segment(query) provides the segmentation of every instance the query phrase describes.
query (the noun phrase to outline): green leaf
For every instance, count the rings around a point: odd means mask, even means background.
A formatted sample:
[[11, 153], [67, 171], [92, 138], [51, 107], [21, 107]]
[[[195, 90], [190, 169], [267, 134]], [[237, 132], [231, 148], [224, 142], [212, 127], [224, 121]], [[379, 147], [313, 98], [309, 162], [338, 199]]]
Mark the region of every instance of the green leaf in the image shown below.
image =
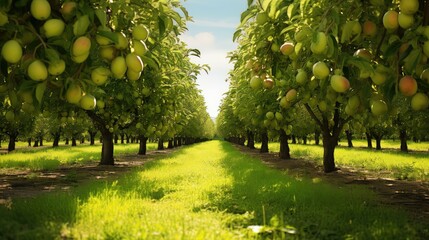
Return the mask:
[[293, 4], [290, 4], [287, 8], [287, 15], [289, 19], [292, 19], [293, 16], [296, 11], [295, 12], [296, 8], [296, 5], [292, 3]]
[[237, 40], [239, 36], [241, 36], [242, 31], [243, 30], [239, 29], [233, 34], [233, 42], [237, 42], [235, 41]]
[[165, 23], [163, 18], [159, 16], [158, 17], [158, 27], [160, 35], [161, 38], [164, 34], [166, 29], [166, 23]]
[[105, 10], [100, 9], [96, 9], [95, 12], [96, 15], [101, 24], [101, 26], [106, 26], [107, 24], [107, 15]]
[[399, 39], [395, 41], [390, 44], [384, 53], [384, 55], [387, 59], [388, 58], [397, 53], [402, 44], [400, 40]]
[[404, 60], [404, 69], [406, 73], [410, 74], [414, 73], [417, 66], [420, 61], [421, 57], [421, 52], [419, 49], [415, 49], [410, 52], [410, 53]]
[[46, 48], [45, 51], [45, 55], [49, 62], [52, 63], [57, 61], [60, 60], [60, 57], [57, 51], [53, 49], [49, 48]]
[[44, 81], [44, 82], [37, 84], [36, 91], [36, 95], [35, 95], [38, 102], [41, 103], [43, 98], [44, 93], [47, 85], [47, 81]]
[[265, 11], [267, 11], [270, 4], [271, 4], [272, 0], [261, 0], [262, 2], [262, 9]]
[[98, 35], [105, 37], [111, 40], [115, 43], [119, 42], [118, 41], [118, 35], [114, 32], [109, 31], [105, 31], [101, 30], [102, 31], [98, 31], [97, 34]]
[[155, 70], [158, 71], [160, 66], [160, 65], [151, 58], [150, 58], [146, 56], [141, 56], [141, 58], [144, 64], [148, 65], [149, 66]]
[[242, 26], [247, 23], [248, 20], [254, 16], [254, 14], [250, 14], [255, 12], [255, 8], [250, 8], [248, 9], [241, 14], [240, 21], [240, 26]]

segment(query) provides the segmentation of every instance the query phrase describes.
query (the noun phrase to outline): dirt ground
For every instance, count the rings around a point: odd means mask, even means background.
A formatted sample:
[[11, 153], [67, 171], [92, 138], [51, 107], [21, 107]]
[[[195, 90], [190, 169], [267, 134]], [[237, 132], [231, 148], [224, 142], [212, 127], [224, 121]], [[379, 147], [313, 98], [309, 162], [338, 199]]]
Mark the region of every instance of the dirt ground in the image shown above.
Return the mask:
[[168, 149], [163, 150], [150, 151], [145, 155], [128, 155], [116, 157], [114, 166], [100, 166], [96, 163], [81, 165], [75, 165], [63, 167], [55, 170], [43, 171], [20, 170], [3, 172], [0, 169], [0, 204], [9, 205], [14, 198], [27, 197], [33, 197], [39, 194], [54, 191], [67, 191], [85, 182], [90, 181], [105, 180], [106, 178], [113, 179], [118, 177], [134, 168], [153, 160], [158, 156], [167, 154], [175, 150]]
[[[317, 165], [313, 162], [303, 159], [280, 160], [276, 154], [272, 153], [268, 153], [261, 154], [258, 150], [236, 145], [237, 149], [253, 157], [260, 159], [269, 166], [286, 172], [298, 178], [305, 177], [327, 182], [334, 184], [340, 187], [346, 187], [351, 184], [358, 185], [364, 185], [380, 196], [381, 204], [402, 208], [412, 214], [415, 218], [429, 221], [429, 182], [407, 181], [397, 180], [389, 178], [383, 177], [383, 174], [356, 169], [342, 167], [339, 171], [327, 174], [323, 172], [322, 167]], [[92, 181], [103, 180], [107, 178], [113, 179], [118, 177], [136, 167], [144, 164], [154, 159], [158, 156], [170, 153], [175, 150], [166, 149], [161, 151], [150, 151], [146, 156], [135, 155], [119, 156], [116, 160], [116, 166], [99, 166], [96, 164], [69, 166], [50, 171], [41, 171], [19, 170], [12, 172], [8, 170], [7, 173], [0, 171], [0, 204], [10, 205], [14, 198], [27, 197], [33, 197], [42, 193], [54, 191], [67, 191], [74, 187], [87, 181]]]
[[311, 161], [303, 159], [297, 159], [283, 160], [279, 159], [278, 154], [272, 153], [260, 153], [258, 149], [250, 149], [246, 147], [235, 145], [239, 150], [247, 154], [260, 159], [266, 164], [271, 167], [285, 171], [294, 176], [299, 178], [304, 177], [315, 179], [335, 184], [340, 187], [346, 187], [351, 184], [365, 186], [373, 191], [380, 197], [381, 203], [389, 206], [401, 208], [413, 215], [415, 218], [425, 220], [429, 222], [429, 182], [398, 180], [386, 177], [386, 173], [378, 173], [357, 169], [342, 167], [336, 172], [328, 173], [324, 173], [322, 166], [317, 165]]

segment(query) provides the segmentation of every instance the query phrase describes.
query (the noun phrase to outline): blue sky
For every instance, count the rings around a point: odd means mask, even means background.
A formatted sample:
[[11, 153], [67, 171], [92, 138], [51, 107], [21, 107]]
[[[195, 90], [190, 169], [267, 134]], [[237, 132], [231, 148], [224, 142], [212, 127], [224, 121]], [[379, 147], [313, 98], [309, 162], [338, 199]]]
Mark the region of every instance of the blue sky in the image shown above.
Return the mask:
[[211, 68], [209, 74], [203, 73], [199, 77], [197, 82], [205, 99], [208, 111], [211, 117], [216, 117], [218, 113], [218, 108], [223, 95], [228, 89], [228, 83], [224, 81], [227, 79], [229, 70], [232, 68], [227, 57], [227, 53], [235, 49], [237, 45], [232, 42], [232, 37], [240, 20], [240, 15], [247, 7], [247, 0], [181, 0], [183, 4], [193, 18], [193, 22], [188, 22], [188, 31], [180, 37], [182, 40], [187, 43], [189, 48], [196, 48], [200, 50], [202, 54], [201, 58], [197, 59], [193, 58], [193, 61], [200, 64], [209, 64]]

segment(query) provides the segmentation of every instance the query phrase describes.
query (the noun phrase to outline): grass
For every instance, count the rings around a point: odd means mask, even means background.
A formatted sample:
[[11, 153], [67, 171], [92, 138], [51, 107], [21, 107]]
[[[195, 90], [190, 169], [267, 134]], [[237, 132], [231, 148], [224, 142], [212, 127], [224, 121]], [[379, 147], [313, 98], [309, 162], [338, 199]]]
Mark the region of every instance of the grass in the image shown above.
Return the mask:
[[[25, 148], [6, 154], [0, 155], [0, 169], [8, 169], [12, 168], [16, 169], [20, 169], [24, 168], [32, 170], [50, 170], [55, 169], [62, 165], [78, 164], [82, 164], [90, 162], [95, 162], [99, 161], [101, 153], [101, 144], [97, 144], [93, 146], [87, 145], [79, 145], [75, 147], [66, 146], [62, 146], [55, 148], [50, 147], [40, 148]], [[126, 154], [138, 153], [139, 144], [118, 144], [114, 146], [115, 156]], [[147, 148], [149, 150], [156, 150], [157, 144], [153, 143], [148, 143]]]
[[49, 239], [62, 238], [85, 239], [338, 239], [425, 239], [429, 237], [428, 223], [412, 221], [404, 212], [378, 205], [376, 197], [370, 191], [357, 187], [339, 188], [323, 182], [306, 179], [297, 180], [279, 171], [267, 167], [259, 161], [239, 152], [228, 143], [217, 141], [212, 141], [180, 149], [173, 154], [152, 161], [115, 181], [99, 181], [80, 186], [68, 193], [45, 194], [35, 198], [15, 200], [10, 207], [0, 207], [0, 239]]
[[[429, 143], [418, 143], [410, 144], [410, 149], [418, 149], [413, 152], [407, 153], [403, 153], [392, 147], [398, 148], [399, 144], [398, 142], [387, 141], [382, 144], [391, 147], [386, 150], [378, 151], [374, 149], [361, 148], [357, 147], [351, 148], [347, 148], [345, 143], [340, 142], [340, 146], [335, 149], [335, 158], [336, 164], [340, 167], [345, 166], [364, 169], [376, 172], [384, 171], [388, 175], [393, 178], [402, 179], [429, 181], [429, 151], [424, 152], [420, 150], [429, 148]], [[323, 146], [294, 144], [290, 144], [291, 153], [291, 157], [296, 158], [303, 158], [316, 161], [322, 165], [323, 151]], [[278, 152], [280, 148], [279, 143], [270, 143], [269, 146], [271, 152]], [[364, 144], [363, 141], [354, 141], [355, 145], [359, 146]]]

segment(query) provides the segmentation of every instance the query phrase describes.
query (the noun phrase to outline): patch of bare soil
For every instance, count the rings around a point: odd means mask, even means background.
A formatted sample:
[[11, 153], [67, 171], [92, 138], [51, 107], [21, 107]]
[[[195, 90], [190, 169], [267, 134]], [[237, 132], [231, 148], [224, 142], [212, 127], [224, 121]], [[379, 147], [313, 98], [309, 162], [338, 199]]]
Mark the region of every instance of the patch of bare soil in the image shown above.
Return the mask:
[[335, 172], [329, 173], [323, 173], [323, 167], [310, 160], [300, 159], [280, 160], [277, 153], [260, 153], [258, 149], [250, 149], [244, 146], [235, 145], [240, 151], [259, 159], [268, 166], [285, 171], [294, 177], [316, 179], [334, 184], [340, 187], [346, 187], [351, 184], [365, 186], [375, 192], [380, 198], [382, 204], [401, 208], [410, 213], [416, 218], [424, 220], [429, 222], [429, 182], [397, 180], [385, 177], [386, 173], [373, 172], [362, 169], [356, 169], [344, 167]]
[[120, 176], [134, 168], [143, 165], [148, 162], [154, 160], [157, 156], [170, 153], [176, 149], [166, 149], [164, 150], [150, 151], [145, 155], [128, 155], [120, 156], [115, 159], [115, 166], [110, 166], [98, 165], [97, 163], [93, 163], [82, 165], [72, 165], [53, 170], [45, 171], [17, 170], [9, 170], [0, 172], [0, 204], [9, 205], [14, 198], [27, 197], [33, 197], [39, 194], [54, 191], [67, 191], [87, 181], [103, 181], [107, 179], [114, 179]]

